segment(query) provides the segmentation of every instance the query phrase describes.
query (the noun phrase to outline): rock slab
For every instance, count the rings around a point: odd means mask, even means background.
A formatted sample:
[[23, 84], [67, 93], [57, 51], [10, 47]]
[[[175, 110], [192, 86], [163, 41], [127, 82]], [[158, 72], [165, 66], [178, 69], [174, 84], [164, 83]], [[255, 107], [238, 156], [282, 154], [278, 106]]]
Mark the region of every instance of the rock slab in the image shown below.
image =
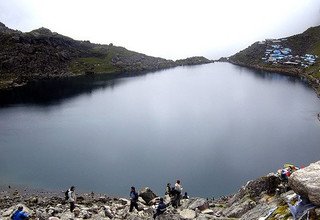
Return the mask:
[[289, 180], [289, 185], [297, 194], [308, 197], [310, 201], [314, 204], [318, 206], [320, 206], [320, 161], [318, 161], [318, 162], [310, 164], [310, 165], [293, 173], [290, 177]]

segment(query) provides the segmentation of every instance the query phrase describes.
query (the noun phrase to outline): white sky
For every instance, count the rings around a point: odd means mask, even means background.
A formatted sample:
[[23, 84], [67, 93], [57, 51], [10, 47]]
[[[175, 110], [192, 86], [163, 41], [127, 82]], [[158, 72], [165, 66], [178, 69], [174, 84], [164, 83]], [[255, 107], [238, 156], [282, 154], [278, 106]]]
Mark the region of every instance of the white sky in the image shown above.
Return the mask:
[[88, 1], [78, 0], [0, 0], [0, 21], [12, 29], [17, 29], [25, 32], [41, 27], [45, 27], [51, 30], [78, 40], [89, 40], [95, 43], [107, 44], [112, 43], [119, 46], [123, 46], [128, 49], [154, 56], [170, 59], [178, 59], [198, 55], [203, 55], [209, 58], [214, 59], [224, 56], [228, 56], [248, 46], [256, 41], [268, 38], [278, 38], [302, 32], [309, 27], [320, 24], [320, 0], [178, 0], [92, 0]]

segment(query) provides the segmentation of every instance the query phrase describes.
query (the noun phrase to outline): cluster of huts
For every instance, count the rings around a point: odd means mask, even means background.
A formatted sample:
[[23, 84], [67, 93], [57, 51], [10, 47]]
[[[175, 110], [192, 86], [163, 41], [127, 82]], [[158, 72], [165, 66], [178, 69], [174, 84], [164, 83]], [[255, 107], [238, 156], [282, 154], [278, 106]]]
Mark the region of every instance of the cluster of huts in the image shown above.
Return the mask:
[[289, 65], [305, 67], [306, 68], [314, 64], [316, 61], [318, 57], [317, 55], [308, 54], [302, 55], [294, 55], [293, 56], [292, 51], [289, 47], [285, 47], [281, 45], [281, 42], [286, 41], [286, 39], [282, 39], [278, 40], [268, 40], [261, 42], [258, 43], [261, 44], [266, 44], [265, 56], [261, 58], [267, 63], [277, 64], [277, 63]]

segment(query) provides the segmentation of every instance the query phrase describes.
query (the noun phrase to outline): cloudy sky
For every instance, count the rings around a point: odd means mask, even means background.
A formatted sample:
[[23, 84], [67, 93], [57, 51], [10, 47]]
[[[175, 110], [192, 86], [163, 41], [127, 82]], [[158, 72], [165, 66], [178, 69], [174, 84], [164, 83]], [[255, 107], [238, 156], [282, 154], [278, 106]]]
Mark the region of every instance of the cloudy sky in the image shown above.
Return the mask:
[[88, 1], [80, 0], [0, 0], [0, 21], [13, 29], [17, 29], [25, 32], [41, 27], [46, 27], [54, 31], [78, 40], [89, 40], [95, 43], [107, 44], [111, 43], [150, 55], [173, 59], [185, 58], [190, 56], [201, 55], [214, 59], [223, 56], [228, 56], [246, 47], [256, 41], [268, 38], [278, 38], [299, 33], [311, 26], [320, 25], [320, 0], [314, 0], [186, 0], [92, 0]]

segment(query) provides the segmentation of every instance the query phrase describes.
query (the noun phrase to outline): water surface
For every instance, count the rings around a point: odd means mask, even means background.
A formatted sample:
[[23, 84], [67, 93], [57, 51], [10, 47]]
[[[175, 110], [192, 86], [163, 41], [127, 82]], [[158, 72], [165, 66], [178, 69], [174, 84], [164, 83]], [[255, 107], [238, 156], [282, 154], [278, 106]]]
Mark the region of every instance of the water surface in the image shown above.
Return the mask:
[[320, 103], [312, 89], [299, 79], [271, 73], [258, 72], [224, 63], [215, 63], [206, 65], [187, 67], [180, 67], [139, 76], [105, 80], [101, 78], [83, 78], [61, 82], [38, 83], [29, 87], [16, 90], [14, 93], [1, 94], [0, 123], [0, 184], [16, 183], [54, 189], [63, 189], [75, 184], [80, 190], [104, 192], [113, 195], [127, 195], [131, 185], [138, 187], [149, 186], [160, 196], [164, 193], [166, 183], [180, 179], [185, 190], [191, 195], [209, 197], [233, 193], [247, 181], [276, 170], [286, 162], [307, 165], [311, 162], [319, 160], [320, 124], [315, 117], [320, 108]]

